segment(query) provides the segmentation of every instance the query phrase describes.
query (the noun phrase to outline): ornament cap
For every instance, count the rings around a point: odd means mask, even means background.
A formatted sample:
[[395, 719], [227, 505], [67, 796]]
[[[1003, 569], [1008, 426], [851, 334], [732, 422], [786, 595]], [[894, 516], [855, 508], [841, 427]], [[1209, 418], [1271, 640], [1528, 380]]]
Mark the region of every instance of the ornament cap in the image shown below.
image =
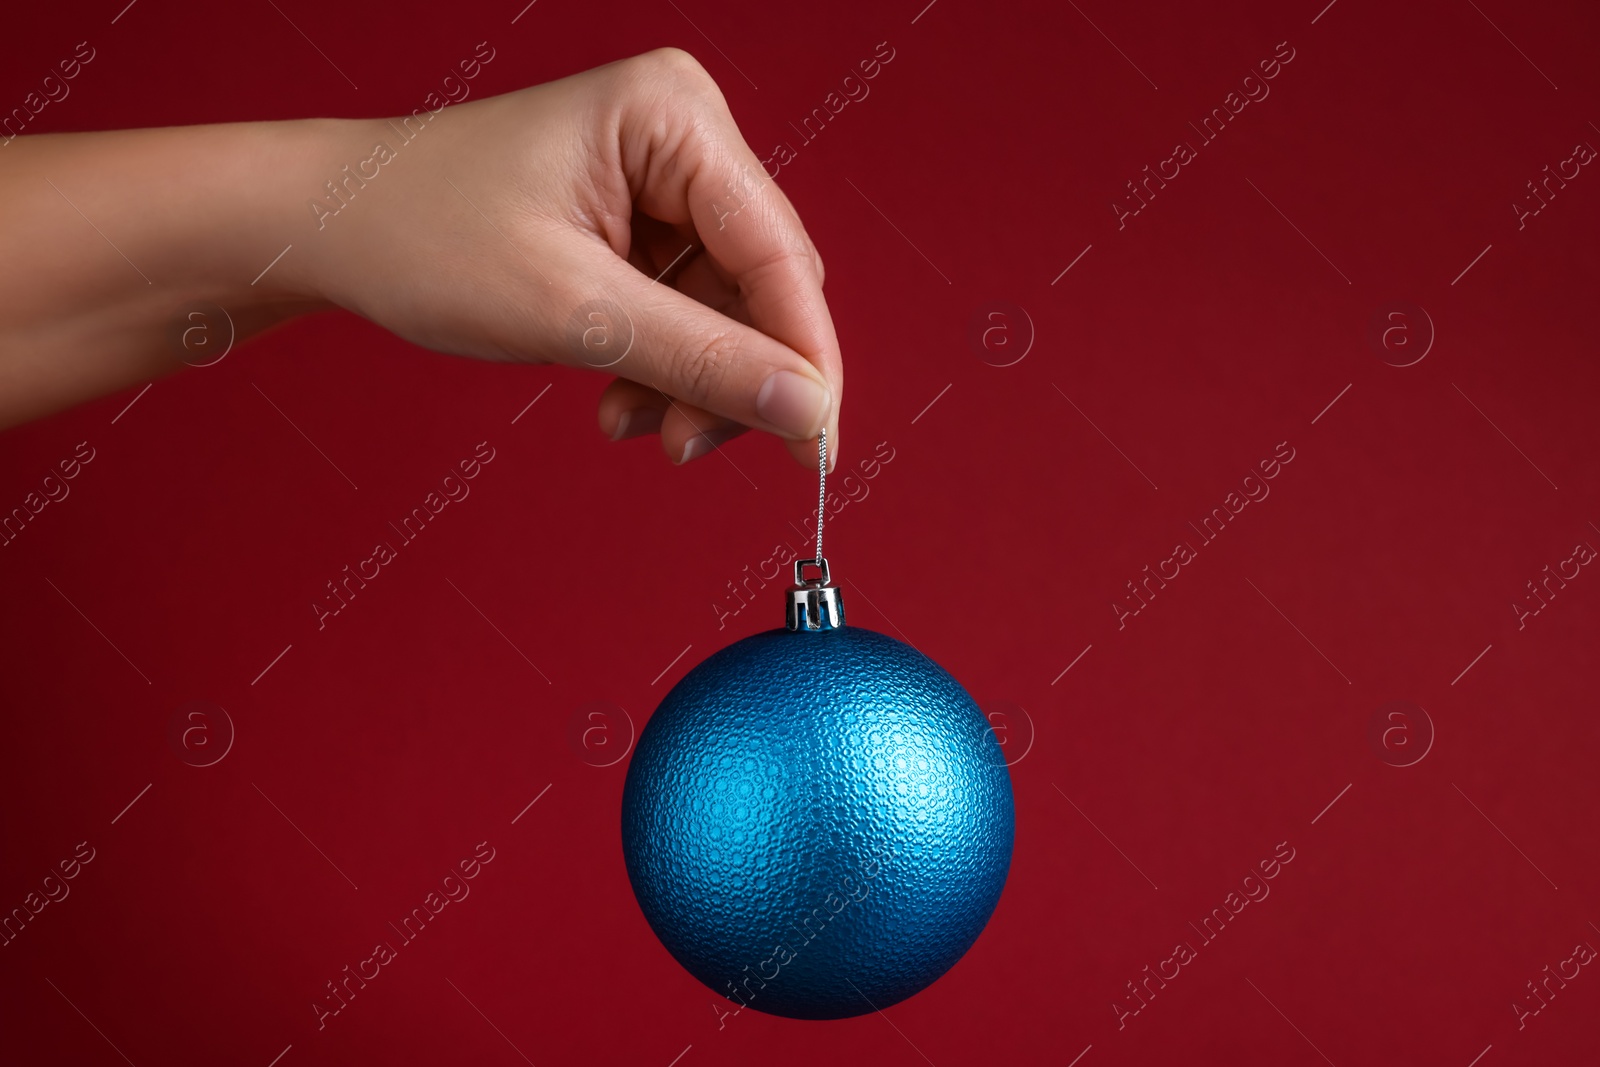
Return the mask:
[[[846, 624], [840, 588], [831, 584], [828, 563], [824, 558], [795, 560], [794, 586], [786, 592], [786, 626], [789, 631], [821, 631], [841, 628]], [[819, 570], [819, 577], [807, 579], [803, 571], [808, 565]]]

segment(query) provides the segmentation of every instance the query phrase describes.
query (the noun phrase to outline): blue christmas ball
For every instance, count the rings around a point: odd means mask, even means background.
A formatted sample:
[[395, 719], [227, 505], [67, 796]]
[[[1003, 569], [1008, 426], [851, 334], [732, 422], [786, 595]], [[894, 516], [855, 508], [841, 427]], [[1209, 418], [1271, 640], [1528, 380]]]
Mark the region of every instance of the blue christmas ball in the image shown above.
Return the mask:
[[922, 990], [951, 968], [978, 938], [1002, 895], [1013, 847], [1014, 809], [1009, 772], [989, 723], [959, 682], [911, 646], [866, 628], [842, 626], [818, 631], [774, 630], [750, 636], [715, 653], [672, 688], [642, 732], [623, 787], [622, 840], [627, 871], [644, 916], [667, 949], [695, 977], [728, 1000], [727, 1013], [750, 1008], [797, 1019], [842, 1018], [884, 1008]]

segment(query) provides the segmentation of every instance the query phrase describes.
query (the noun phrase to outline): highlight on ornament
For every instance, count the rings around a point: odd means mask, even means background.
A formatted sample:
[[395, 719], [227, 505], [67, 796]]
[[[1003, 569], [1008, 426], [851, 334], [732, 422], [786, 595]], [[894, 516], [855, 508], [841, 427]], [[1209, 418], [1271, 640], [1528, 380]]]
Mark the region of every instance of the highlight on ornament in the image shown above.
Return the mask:
[[[785, 625], [735, 641], [694, 668], [666, 695], [640, 735], [623, 785], [622, 840], [626, 869], [642, 912], [665, 947], [690, 974], [726, 999], [717, 1008], [720, 1024], [746, 1007], [796, 1019], [833, 1019], [871, 1013], [916, 994], [946, 973], [977, 940], [998, 903], [1008, 873], [1014, 838], [1014, 806], [1008, 768], [989, 723], [959, 681], [920, 651], [883, 633], [845, 623], [844, 604], [823, 556], [820, 514], [814, 559], [795, 561], [794, 584], [785, 597]], [[826, 495], [826, 434], [819, 438], [819, 482]]]

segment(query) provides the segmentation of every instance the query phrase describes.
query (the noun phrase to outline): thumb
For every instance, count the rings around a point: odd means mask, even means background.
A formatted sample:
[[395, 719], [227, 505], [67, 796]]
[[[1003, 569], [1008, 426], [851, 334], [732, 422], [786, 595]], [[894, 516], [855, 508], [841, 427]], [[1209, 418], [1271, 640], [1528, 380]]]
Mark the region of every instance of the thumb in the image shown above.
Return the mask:
[[568, 276], [576, 280], [576, 304], [568, 319], [564, 348], [570, 364], [613, 373], [735, 423], [764, 430], [797, 442], [814, 439], [832, 411], [833, 399], [828, 382], [810, 361], [786, 344], [668, 285], [655, 282], [605, 248], [590, 244], [585, 250], [589, 263]]

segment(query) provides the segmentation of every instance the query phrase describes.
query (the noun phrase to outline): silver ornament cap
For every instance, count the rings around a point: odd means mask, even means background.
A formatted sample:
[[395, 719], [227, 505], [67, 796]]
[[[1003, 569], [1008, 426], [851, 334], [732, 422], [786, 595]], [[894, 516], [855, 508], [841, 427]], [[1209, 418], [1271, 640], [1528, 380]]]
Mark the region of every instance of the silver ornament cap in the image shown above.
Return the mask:
[[[820, 558], [795, 560], [795, 585], [787, 591], [786, 608], [786, 626], [789, 631], [820, 631], [841, 628], [845, 625], [844, 609], [839, 588], [831, 584], [829, 568], [826, 559]], [[804, 578], [805, 566], [814, 566], [820, 573], [820, 577], [809, 579]]]

